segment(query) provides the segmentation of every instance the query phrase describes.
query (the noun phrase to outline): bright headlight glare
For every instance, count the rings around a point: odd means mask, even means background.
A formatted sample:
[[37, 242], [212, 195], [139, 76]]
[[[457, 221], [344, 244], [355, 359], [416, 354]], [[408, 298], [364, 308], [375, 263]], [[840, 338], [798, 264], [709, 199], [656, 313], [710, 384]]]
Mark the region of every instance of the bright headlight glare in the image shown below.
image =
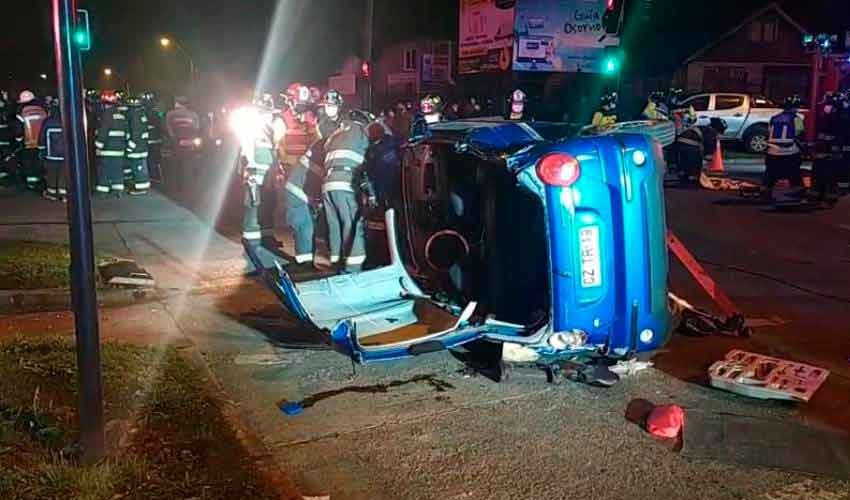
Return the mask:
[[257, 110], [251, 107], [245, 107], [234, 110], [230, 115], [229, 123], [232, 131], [240, 136], [248, 136], [260, 128], [260, 116]]

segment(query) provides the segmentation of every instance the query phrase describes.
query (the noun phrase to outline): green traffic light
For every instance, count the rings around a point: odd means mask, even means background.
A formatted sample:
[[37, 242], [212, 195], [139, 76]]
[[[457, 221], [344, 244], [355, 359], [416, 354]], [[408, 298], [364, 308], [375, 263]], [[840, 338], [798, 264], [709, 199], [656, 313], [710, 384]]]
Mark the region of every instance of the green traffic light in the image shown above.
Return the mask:
[[75, 42], [79, 45], [81, 45], [85, 44], [86, 38], [85, 33], [80, 31], [74, 34]]
[[604, 61], [604, 72], [610, 74], [615, 73], [618, 69], [618, 61], [613, 58], [609, 58]]

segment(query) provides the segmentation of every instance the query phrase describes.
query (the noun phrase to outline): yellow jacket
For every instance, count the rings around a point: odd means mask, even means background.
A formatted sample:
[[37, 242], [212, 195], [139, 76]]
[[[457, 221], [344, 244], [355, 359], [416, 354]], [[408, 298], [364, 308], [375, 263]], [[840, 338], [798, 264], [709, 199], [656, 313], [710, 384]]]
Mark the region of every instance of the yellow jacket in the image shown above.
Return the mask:
[[602, 128], [611, 126], [617, 123], [617, 115], [606, 115], [600, 111], [597, 111], [593, 116], [591, 124], [592, 126]]

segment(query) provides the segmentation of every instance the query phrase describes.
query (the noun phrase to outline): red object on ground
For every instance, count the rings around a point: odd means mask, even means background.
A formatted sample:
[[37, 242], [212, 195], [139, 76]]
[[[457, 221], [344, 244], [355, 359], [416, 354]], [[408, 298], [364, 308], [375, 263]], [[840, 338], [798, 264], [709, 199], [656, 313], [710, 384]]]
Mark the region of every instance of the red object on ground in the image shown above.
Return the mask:
[[646, 426], [647, 431], [655, 436], [663, 438], [676, 438], [682, 430], [684, 423], [684, 412], [682, 408], [676, 405], [656, 406], [647, 417]]
[[725, 168], [723, 162], [721, 144], [720, 139], [718, 138], [715, 152], [708, 170], [710, 173], [714, 173], [721, 174], [725, 173]]

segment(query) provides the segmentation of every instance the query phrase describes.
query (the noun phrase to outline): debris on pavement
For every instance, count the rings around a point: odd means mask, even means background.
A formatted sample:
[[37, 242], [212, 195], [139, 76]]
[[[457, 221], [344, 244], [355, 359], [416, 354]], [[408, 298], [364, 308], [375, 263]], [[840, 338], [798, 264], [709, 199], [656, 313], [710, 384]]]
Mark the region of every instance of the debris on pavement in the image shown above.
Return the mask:
[[295, 416], [303, 413], [304, 409], [303, 405], [299, 402], [286, 402], [282, 404], [281, 403], [280, 408], [283, 413], [288, 416]]
[[681, 432], [684, 425], [684, 411], [679, 405], [663, 405], [654, 407], [649, 414], [646, 421], [646, 430], [656, 437], [667, 438], [676, 438]]
[[281, 356], [277, 354], [263, 353], [258, 354], [239, 354], [234, 359], [234, 364], [238, 366], [251, 365], [271, 366], [276, 365], [285, 364], [287, 361]]
[[845, 434], [826, 429], [812, 427], [791, 421], [725, 413], [713, 414], [696, 411], [688, 413], [688, 425], [684, 428], [681, 454], [688, 458], [713, 460], [750, 467], [765, 467], [845, 479], [850, 477], [850, 438]]
[[141, 288], [152, 288], [156, 285], [153, 276], [135, 262], [130, 260], [119, 260], [99, 266], [99, 270], [104, 282], [108, 285], [118, 287]]
[[614, 366], [610, 367], [610, 371], [621, 377], [634, 375], [640, 371], [646, 370], [654, 365], [654, 363], [650, 361], [640, 361], [634, 357], [626, 361], [620, 360]]
[[711, 386], [749, 397], [761, 399], [775, 399], [808, 402], [826, 379], [830, 372], [822, 368], [740, 350], [731, 350], [723, 359], [712, 364], [708, 371]]
[[528, 347], [515, 343], [503, 342], [502, 358], [504, 362], [517, 363], [531, 363], [535, 362], [540, 358], [540, 354], [536, 351]]
[[714, 315], [693, 305], [672, 293], [668, 293], [674, 317], [679, 319], [677, 331], [688, 335], [705, 336], [716, 334], [739, 337], [750, 337], [752, 330], [745, 317], [738, 313], [729, 315], [724, 318]]

